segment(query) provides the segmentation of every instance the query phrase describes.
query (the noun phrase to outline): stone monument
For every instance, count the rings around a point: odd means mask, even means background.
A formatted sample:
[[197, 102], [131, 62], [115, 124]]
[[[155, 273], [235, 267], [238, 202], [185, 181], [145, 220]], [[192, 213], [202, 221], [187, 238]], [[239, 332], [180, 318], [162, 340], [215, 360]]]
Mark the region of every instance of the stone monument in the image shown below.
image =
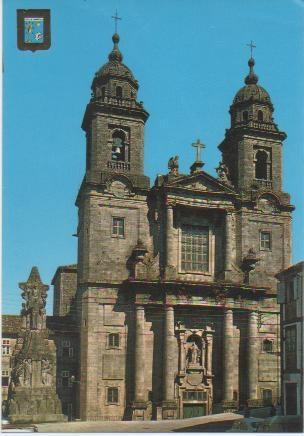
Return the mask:
[[48, 332], [46, 328], [46, 313], [45, 309], [48, 286], [42, 283], [37, 267], [33, 267], [27, 282], [18, 284], [22, 291], [22, 298], [26, 301], [22, 305], [21, 315], [22, 319], [22, 328], [19, 334], [12, 358], [12, 373], [8, 399], [8, 417], [11, 423], [30, 423], [63, 421], [67, 418], [62, 414], [61, 403], [56, 393], [56, 350], [54, 342], [48, 338]]

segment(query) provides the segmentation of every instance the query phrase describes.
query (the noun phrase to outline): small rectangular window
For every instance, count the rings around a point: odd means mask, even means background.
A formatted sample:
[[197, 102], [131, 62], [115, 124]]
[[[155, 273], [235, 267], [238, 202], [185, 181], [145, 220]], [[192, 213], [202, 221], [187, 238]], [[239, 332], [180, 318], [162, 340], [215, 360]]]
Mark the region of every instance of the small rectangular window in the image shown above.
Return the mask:
[[112, 348], [118, 348], [120, 344], [119, 343], [119, 333], [110, 333], [108, 336], [108, 346]]
[[9, 385], [9, 377], [7, 376], [3, 376], [2, 374], [2, 387], [8, 387]]
[[271, 236], [270, 232], [262, 231], [260, 233], [260, 249], [263, 250], [271, 250]]
[[125, 218], [113, 217], [112, 226], [112, 236], [122, 238], [126, 237], [125, 236]]
[[116, 404], [118, 403], [118, 388], [114, 387], [115, 388], [107, 388], [107, 403]]
[[10, 355], [10, 340], [8, 339], [3, 339], [2, 342], [2, 355]]
[[70, 383], [70, 376], [69, 371], [65, 370], [64, 370], [62, 371], [61, 372], [61, 377], [62, 383], [61, 383], [63, 387], [69, 387]]

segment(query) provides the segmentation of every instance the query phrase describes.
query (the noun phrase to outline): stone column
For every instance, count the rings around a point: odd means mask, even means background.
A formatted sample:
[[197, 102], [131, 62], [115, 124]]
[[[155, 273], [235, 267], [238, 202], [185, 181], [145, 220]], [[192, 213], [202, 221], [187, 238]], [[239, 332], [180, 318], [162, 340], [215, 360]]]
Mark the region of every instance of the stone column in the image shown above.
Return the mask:
[[225, 270], [227, 271], [231, 270], [232, 246], [232, 222], [231, 224], [232, 219], [232, 215], [231, 213], [227, 211], [226, 213], [225, 220]]
[[170, 205], [167, 206], [166, 227], [166, 267], [170, 267], [174, 265], [174, 245], [173, 224], [173, 207]]
[[233, 401], [233, 381], [234, 365], [238, 363], [236, 363], [234, 358], [233, 323], [233, 313], [230, 309], [224, 311], [224, 322], [223, 329], [224, 327], [223, 336], [223, 401]]
[[135, 402], [144, 402], [145, 400], [145, 345], [144, 327], [145, 323], [145, 316], [144, 307], [140, 306], [136, 306], [136, 321], [135, 344], [135, 391], [134, 389]]
[[174, 332], [174, 311], [173, 307], [165, 307], [164, 326], [163, 351], [163, 419], [169, 419], [176, 418], [176, 403], [174, 395], [175, 381], [175, 365], [176, 347], [177, 345]]
[[248, 399], [250, 400], [258, 398], [257, 388], [258, 384], [258, 314], [255, 312], [250, 312], [248, 320], [248, 348], [247, 352], [248, 364]]
[[175, 367], [174, 362], [176, 342], [174, 332], [174, 311], [173, 307], [165, 307], [164, 332], [163, 360], [163, 400], [174, 400], [174, 377]]

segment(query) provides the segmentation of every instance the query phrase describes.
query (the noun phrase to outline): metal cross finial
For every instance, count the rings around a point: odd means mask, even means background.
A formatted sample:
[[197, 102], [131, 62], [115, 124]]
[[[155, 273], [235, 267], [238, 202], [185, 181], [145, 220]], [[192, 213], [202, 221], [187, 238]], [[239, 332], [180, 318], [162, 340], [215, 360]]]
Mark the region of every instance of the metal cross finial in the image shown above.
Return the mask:
[[203, 143], [200, 142], [200, 139], [197, 139], [197, 141], [191, 145], [197, 149], [196, 162], [201, 162], [201, 150], [206, 147]]
[[116, 12], [114, 17], [113, 15], [112, 17], [115, 21], [115, 33], [117, 33], [117, 24], [118, 20], [120, 20], [123, 18], [118, 17], [118, 13], [116, 8]]
[[251, 40], [250, 44], [248, 44], [246, 45], [250, 47], [251, 54], [251, 58], [253, 53], [253, 48], [256, 48], [256, 45], [253, 44], [255, 43]]

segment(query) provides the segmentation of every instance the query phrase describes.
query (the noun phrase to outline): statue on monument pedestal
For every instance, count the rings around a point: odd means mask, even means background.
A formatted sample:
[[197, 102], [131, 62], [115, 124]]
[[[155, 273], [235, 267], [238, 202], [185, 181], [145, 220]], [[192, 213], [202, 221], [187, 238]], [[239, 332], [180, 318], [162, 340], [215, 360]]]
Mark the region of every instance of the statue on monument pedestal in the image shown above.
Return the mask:
[[46, 358], [41, 360], [41, 380], [43, 385], [50, 386], [52, 385], [52, 366], [48, 359]]
[[18, 284], [23, 291], [22, 296], [25, 300], [25, 303], [22, 304], [21, 314], [24, 320], [23, 322], [23, 326], [32, 330], [41, 330], [45, 328], [46, 316], [45, 308], [48, 286], [42, 283], [37, 268], [33, 267], [29, 278], [27, 282]]
[[23, 363], [24, 365], [24, 386], [31, 386], [32, 380], [32, 363], [31, 359], [25, 359]]

